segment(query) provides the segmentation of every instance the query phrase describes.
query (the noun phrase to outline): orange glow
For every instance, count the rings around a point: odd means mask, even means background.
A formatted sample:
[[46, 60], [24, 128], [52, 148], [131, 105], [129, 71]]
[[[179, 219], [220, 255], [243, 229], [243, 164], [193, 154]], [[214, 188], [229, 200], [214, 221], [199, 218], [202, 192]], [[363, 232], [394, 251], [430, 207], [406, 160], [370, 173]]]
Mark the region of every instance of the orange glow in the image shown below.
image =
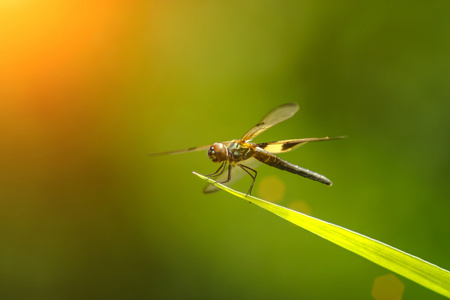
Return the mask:
[[[88, 157], [95, 156], [95, 150], [103, 146], [108, 138], [105, 133], [114, 108], [111, 104], [111, 95], [117, 94], [127, 63], [128, 53], [133, 45], [130, 35], [135, 24], [136, 1], [89, 1], [24, 0], [20, 1], [0, 1], [0, 18], [2, 22], [0, 29], [0, 119], [2, 124], [0, 130], [3, 140], [2, 155], [4, 170], [12, 181], [23, 182], [29, 179], [30, 182], [40, 182], [48, 175], [54, 179], [71, 167], [87, 166], [91, 164]], [[69, 156], [75, 151], [79, 152], [74, 160]], [[79, 162], [85, 158], [84, 164]]]
[[54, 0], [38, 1], [24, 0], [22, 1], [2, 1], [0, 5], [0, 18], [2, 22], [0, 29], [0, 36], [2, 40], [0, 55], [0, 80], [3, 97], [22, 95], [33, 96], [47, 95], [56, 89], [69, 89], [75, 85], [81, 80], [90, 80], [102, 62], [105, 48], [115, 46], [117, 39], [122, 34], [124, 22], [129, 16], [130, 1], [58, 1]]

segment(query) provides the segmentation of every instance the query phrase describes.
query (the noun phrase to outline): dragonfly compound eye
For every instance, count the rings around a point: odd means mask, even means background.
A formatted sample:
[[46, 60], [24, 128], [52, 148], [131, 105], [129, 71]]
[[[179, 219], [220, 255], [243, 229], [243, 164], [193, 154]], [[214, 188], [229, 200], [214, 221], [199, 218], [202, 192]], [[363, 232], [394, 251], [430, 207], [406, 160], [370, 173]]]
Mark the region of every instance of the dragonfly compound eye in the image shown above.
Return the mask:
[[208, 151], [208, 155], [213, 162], [221, 162], [227, 160], [227, 150], [225, 146], [221, 143], [215, 143], [210, 147]]

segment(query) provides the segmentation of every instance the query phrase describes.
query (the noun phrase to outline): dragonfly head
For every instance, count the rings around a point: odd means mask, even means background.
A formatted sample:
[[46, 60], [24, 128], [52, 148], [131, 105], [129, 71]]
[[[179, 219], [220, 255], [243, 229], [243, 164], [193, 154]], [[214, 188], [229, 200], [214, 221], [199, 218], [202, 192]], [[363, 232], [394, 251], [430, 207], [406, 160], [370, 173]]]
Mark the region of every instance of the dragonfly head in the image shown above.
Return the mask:
[[208, 155], [211, 160], [216, 163], [217, 162], [222, 162], [227, 160], [228, 158], [228, 149], [221, 143], [215, 143], [209, 148], [208, 153]]

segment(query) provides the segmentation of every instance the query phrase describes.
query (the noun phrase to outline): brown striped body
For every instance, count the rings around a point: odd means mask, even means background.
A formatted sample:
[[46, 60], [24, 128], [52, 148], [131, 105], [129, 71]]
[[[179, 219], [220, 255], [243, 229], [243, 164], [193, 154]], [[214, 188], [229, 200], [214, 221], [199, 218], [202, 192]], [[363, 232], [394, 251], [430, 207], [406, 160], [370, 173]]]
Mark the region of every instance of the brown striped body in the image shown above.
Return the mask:
[[279, 169], [293, 173], [304, 177], [313, 180], [326, 184], [330, 186], [333, 184], [329, 179], [322, 175], [312, 171], [293, 164], [286, 161], [258, 147], [255, 147], [253, 157], [263, 163]]

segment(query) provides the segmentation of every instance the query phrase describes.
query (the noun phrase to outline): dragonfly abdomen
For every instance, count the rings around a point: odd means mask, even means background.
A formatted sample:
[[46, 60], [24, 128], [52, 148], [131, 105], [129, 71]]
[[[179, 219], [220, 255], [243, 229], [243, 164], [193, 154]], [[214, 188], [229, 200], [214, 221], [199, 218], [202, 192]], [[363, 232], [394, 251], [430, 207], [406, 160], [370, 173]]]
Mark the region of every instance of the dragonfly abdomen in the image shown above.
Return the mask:
[[332, 182], [329, 179], [322, 175], [312, 171], [293, 164], [286, 161], [278, 157], [271, 153], [257, 147], [254, 156], [256, 159], [268, 165], [272, 166], [281, 170], [287, 171], [304, 177], [313, 180], [332, 186]]

